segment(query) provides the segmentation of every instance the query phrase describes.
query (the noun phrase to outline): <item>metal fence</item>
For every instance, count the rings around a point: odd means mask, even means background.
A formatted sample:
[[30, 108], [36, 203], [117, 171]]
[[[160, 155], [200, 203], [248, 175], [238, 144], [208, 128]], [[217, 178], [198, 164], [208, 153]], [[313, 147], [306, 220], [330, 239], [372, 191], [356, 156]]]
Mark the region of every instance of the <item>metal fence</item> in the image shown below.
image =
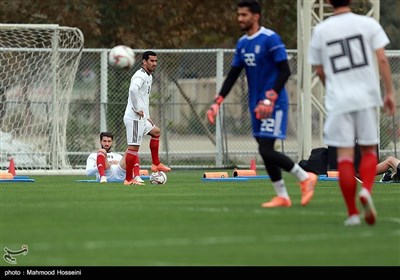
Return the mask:
[[[152, 120], [161, 128], [160, 155], [162, 162], [173, 167], [216, 167], [249, 166], [251, 159], [255, 159], [258, 164], [262, 163], [256, 143], [252, 136], [249, 113], [247, 106], [247, 84], [243, 72], [223, 105], [223, 116], [219, 127], [208, 125], [205, 115], [230, 66], [233, 50], [223, 49], [201, 50], [191, 50], [155, 50], [158, 55], [158, 67], [154, 73], [154, 81], [150, 99], [151, 105], [150, 112]], [[115, 134], [113, 151], [123, 153], [126, 148], [126, 139], [123, 118], [128, 96], [128, 90], [131, 76], [141, 66], [141, 55], [144, 50], [135, 50], [136, 58], [135, 66], [129, 70], [119, 70], [111, 68], [107, 63], [108, 49], [84, 49], [74, 86], [70, 107], [67, 130], [67, 147], [69, 160], [74, 168], [82, 168], [89, 153], [99, 148], [99, 132], [107, 130]], [[380, 134], [381, 138], [380, 158], [390, 155], [399, 156], [400, 142], [400, 51], [388, 51], [392, 70], [397, 102], [397, 112], [393, 119], [381, 114]], [[277, 142], [277, 148], [296, 161], [302, 160], [297, 157], [301, 127], [297, 123], [297, 51], [288, 50], [292, 74], [286, 86], [290, 96], [290, 108], [287, 140]], [[322, 136], [323, 115], [320, 109], [313, 107], [313, 148], [323, 147]], [[146, 136], [140, 149], [141, 165], [145, 167], [151, 164], [149, 145], [149, 137]]]

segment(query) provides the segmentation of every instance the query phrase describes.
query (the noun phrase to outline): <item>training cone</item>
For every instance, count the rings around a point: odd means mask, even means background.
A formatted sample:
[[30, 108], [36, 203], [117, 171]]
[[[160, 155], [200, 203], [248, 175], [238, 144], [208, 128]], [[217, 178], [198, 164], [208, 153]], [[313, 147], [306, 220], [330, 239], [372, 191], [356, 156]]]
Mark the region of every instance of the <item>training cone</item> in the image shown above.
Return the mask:
[[256, 162], [253, 158], [250, 163], [250, 170], [252, 170], [256, 171]]
[[140, 176], [148, 176], [149, 174], [148, 170], [142, 169], [139, 171]]
[[203, 178], [228, 178], [229, 176], [227, 172], [206, 172], [203, 174]]
[[16, 175], [15, 168], [14, 159], [12, 158], [11, 157], [9, 166], [8, 171], [8, 173], [10, 173], [14, 176]]
[[255, 170], [234, 170], [233, 175], [233, 177], [244, 176], [255, 176], [257, 175]]
[[337, 171], [327, 171], [328, 178], [329, 177], [339, 177], [339, 172]]
[[11, 180], [14, 178], [13, 174], [12, 174], [8, 172], [0, 172], [0, 179]]

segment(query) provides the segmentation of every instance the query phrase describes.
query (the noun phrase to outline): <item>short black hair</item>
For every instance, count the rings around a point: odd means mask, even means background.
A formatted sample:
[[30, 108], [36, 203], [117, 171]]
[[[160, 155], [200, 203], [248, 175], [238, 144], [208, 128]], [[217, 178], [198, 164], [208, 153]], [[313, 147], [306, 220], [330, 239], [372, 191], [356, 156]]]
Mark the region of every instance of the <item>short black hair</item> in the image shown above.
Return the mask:
[[103, 137], [108, 137], [112, 139], [113, 141], [113, 134], [109, 132], [101, 132], [100, 135], [100, 141], [104, 140], [103, 139]]
[[241, 0], [240, 2], [239, 0], [237, 7], [242, 8], [246, 7], [249, 8], [250, 12], [254, 14], [260, 14], [261, 16], [261, 7], [257, 0]]
[[148, 60], [149, 58], [149, 56], [157, 56], [157, 54], [153, 51], [145, 51], [142, 56], [143, 61], [144, 60]]
[[331, 5], [335, 8], [339, 7], [348, 6], [350, 5], [351, 0], [330, 0]]

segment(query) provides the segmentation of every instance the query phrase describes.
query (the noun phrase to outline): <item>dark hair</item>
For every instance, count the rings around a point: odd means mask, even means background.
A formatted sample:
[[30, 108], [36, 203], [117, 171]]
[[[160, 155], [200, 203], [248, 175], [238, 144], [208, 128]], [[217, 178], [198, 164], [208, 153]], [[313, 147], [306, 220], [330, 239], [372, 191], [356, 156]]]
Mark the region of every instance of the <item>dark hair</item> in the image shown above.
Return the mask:
[[109, 132], [101, 132], [100, 135], [100, 141], [104, 140], [103, 139], [103, 137], [110, 137], [113, 141], [113, 134]]
[[149, 56], [156, 56], [158, 55], [154, 52], [152, 51], [145, 51], [142, 56], [143, 61], [144, 60], [148, 60], [149, 58]]
[[330, 0], [331, 5], [335, 8], [345, 6], [349, 6], [351, 1], [352, 0]]
[[261, 7], [257, 0], [242, 0], [240, 1], [239, 1], [237, 6], [240, 8], [244, 8], [245, 7], [249, 8], [250, 12], [254, 14], [260, 14], [261, 16]]

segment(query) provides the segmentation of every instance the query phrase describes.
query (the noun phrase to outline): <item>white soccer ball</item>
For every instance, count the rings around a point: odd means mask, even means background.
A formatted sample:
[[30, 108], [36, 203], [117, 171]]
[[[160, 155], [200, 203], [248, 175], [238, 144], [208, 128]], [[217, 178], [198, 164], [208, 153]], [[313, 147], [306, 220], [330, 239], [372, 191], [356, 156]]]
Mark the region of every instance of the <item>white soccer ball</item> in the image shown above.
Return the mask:
[[162, 171], [155, 171], [157, 172], [152, 172], [150, 176], [150, 180], [151, 184], [156, 184], [154, 185], [161, 184], [165, 184], [167, 181], [167, 175]]
[[110, 53], [109, 51], [108, 61], [110, 65], [116, 68], [125, 69], [123, 68], [127, 69], [132, 68], [135, 62], [135, 55], [133, 51], [130, 47], [123, 45], [118, 45], [111, 49]]

